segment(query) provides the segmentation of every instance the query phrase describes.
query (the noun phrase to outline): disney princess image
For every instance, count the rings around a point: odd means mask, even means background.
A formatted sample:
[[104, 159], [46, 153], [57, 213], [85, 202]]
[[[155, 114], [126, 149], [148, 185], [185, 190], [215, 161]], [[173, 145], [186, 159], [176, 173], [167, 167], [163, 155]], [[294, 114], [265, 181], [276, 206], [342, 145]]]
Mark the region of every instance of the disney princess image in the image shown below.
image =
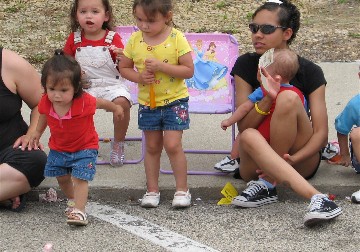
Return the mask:
[[192, 78], [185, 80], [188, 87], [193, 88], [199, 90], [205, 90], [218, 89], [222, 87], [227, 85], [225, 78], [224, 78], [228, 70], [227, 66], [220, 64], [217, 59], [216, 54], [216, 46], [215, 42], [210, 42], [207, 50], [205, 52], [203, 49], [203, 41], [199, 39], [196, 41], [194, 51], [195, 55], [194, 64], [194, 74]]

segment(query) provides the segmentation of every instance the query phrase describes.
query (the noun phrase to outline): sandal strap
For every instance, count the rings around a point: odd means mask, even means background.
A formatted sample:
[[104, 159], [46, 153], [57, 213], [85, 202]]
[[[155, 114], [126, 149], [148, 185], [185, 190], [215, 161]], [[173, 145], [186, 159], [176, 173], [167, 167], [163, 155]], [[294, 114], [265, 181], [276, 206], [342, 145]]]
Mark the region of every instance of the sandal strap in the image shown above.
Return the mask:
[[174, 195], [175, 196], [185, 196], [189, 194], [189, 189], [188, 191], [184, 192], [186, 191], [176, 191]]
[[78, 209], [73, 209], [75, 210], [71, 211], [70, 216], [69, 214], [68, 219], [76, 220], [77, 219], [73, 217], [75, 217], [79, 218], [80, 221], [84, 221], [87, 220], [87, 214], [83, 212]]

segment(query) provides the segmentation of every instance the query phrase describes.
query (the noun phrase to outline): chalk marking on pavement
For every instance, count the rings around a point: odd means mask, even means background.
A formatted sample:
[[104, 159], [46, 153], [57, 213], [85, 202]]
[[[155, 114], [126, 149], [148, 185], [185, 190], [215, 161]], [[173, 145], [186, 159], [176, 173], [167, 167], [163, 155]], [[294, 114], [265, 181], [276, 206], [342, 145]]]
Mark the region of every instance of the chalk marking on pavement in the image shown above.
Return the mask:
[[216, 250], [203, 244], [199, 243], [184, 236], [171, 231], [156, 224], [150, 222], [144, 219], [126, 214], [119, 210], [109, 206], [103, 205], [93, 202], [88, 202], [87, 209], [88, 214], [102, 220], [110, 223], [131, 233], [167, 249], [167, 250], [177, 252], [193, 251], [200, 252], [216, 252]]

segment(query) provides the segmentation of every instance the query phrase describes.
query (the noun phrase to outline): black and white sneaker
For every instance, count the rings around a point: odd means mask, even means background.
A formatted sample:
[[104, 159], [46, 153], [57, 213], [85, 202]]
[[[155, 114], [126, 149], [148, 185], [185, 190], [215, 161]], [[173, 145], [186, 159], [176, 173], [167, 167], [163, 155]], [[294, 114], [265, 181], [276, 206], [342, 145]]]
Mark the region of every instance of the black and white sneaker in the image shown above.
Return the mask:
[[328, 142], [328, 143], [322, 150], [322, 160], [329, 160], [334, 157], [340, 153], [339, 144], [336, 142]]
[[240, 160], [239, 158], [233, 159], [232, 160], [230, 156], [227, 156], [219, 162], [215, 164], [214, 169], [224, 172], [229, 172], [227, 173], [234, 172], [238, 167], [239, 169], [239, 164]]
[[311, 199], [311, 202], [308, 208], [309, 212], [305, 215], [304, 220], [304, 225], [308, 227], [311, 227], [322, 222], [327, 221], [336, 217], [342, 213], [342, 209], [339, 207], [325, 195], [317, 195]]
[[231, 204], [242, 207], [249, 207], [247, 208], [255, 207], [259, 207], [267, 204], [276, 203], [278, 200], [277, 191], [276, 193], [276, 188], [270, 189], [266, 186], [264, 182], [260, 181], [256, 180], [258, 181], [251, 181], [247, 183], [247, 187], [241, 194], [241, 195], [234, 197], [231, 203]]

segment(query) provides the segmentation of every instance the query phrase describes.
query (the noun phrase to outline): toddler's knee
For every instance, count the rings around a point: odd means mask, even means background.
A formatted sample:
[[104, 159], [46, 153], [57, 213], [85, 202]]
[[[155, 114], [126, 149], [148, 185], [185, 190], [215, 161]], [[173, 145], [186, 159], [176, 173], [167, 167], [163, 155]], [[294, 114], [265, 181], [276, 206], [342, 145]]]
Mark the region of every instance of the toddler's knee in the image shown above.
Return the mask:
[[124, 112], [127, 112], [125, 111], [130, 110], [131, 105], [129, 101], [130, 100], [128, 100], [124, 97], [119, 97], [114, 100], [112, 101], [117, 105], [121, 105], [124, 110]]
[[177, 143], [165, 143], [164, 146], [164, 148], [167, 154], [170, 155], [175, 154], [180, 151], [182, 150], [182, 148], [181, 144]]
[[160, 146], [155, 145], [151, 145], [147, 144], [146, 148], [146, 152], [151, 155], [157, 155], [161, 154], [162, 150], [163, 149], [158, 147]]

